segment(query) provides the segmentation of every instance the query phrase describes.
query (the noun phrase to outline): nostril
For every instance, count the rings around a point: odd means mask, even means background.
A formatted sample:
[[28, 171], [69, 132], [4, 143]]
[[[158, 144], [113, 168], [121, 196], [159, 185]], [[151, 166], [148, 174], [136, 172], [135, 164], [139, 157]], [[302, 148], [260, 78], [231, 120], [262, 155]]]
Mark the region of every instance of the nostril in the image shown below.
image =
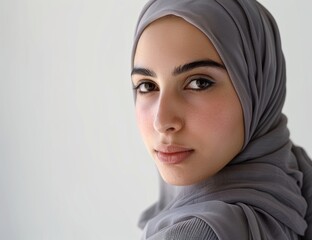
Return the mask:
[[179, 131], [180, 131], [184, 124], [181, 118], [174, 117], [174, 118], [167, 119], [169, 118], [163, 119], [161, 119], [159, 118], [154, 121], [154, 127], [157, 132], [162, 133], [173, 133]]
[[171, 132], [175, 131], [175, 128], [174, 127], [170, 127], [166, 129], [167, 132]]

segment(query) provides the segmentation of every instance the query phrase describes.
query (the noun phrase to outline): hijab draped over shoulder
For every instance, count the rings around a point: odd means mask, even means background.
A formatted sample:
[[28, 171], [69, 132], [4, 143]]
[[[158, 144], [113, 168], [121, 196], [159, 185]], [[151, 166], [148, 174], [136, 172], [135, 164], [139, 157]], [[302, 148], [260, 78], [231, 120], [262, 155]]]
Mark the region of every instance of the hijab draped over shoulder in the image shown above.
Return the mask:
[[282, 52], [279, 32], [275, 21], [269, 12], [255, 0], [151, 0], [145, 6], [139, 18], [136, 30], [133, 51], [134, 56], [137, 43], [143, 31], [151, 22], [168, 15], [174, 15], [182, 18], [203, 32], [211, 41], [217, 50], [225, 65], [240, 100], [244, 114], [245, 140], [243, 149], [223, 170], [205, 181], [195, 185], [178, 187], [166, 184], [162, 179], [160, 186], [160, 199], [142, 214], [140, 221], [140, 227], [144, 228], [143, 239], [151, 239], [158, 232], [175, 223], [196, 217], [202, 220], [211, 227], [219, 239], [272, 239], [276, 240], [295, 239], [300, 236], [304, 239], [312, 239], [312, 166], [311, 161], [303, 149], [296, 146], [290, 141], [286, 118], [282, 113], [286, 91], [286, 73], [284, 57]]

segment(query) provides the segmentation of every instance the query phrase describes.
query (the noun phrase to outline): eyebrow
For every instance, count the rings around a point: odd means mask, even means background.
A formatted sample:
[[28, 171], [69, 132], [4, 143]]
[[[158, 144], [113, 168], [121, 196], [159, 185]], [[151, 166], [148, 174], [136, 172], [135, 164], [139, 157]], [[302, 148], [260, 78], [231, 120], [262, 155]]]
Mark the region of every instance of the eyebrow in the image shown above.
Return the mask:
[[176, 67], [173, 72], [173, 75], [178, 75], [186, 72], [196, 68], [203, 67], [213, 67], [223, 69], [225, 70], [226, 69], [224, 65], [215, 61], [208, 59], [210, 60], [203, 60], [191, 62], [180, 66]]
[[[224, 65], [213, 60], [208, 59], [206, 60], [201, 60], [188, 63], [181, 65], [177, 67], [173, 70], [172, 75], [176, 76], [177, 75], [181, 74], [196, 68], [203, 67], [210, 67], [219, 68], [223, 70], [227, 70], [226, 69]], [[156, 73], [155, 72], [151, 70], [146, 68], [134, 67], [131, 72], [131, 75], [139, 74], [140, 75], [151, 77], [156, 77]]]
[[135, 75], [135, 74], [151, 77], [156, 77], [156, 73], [153, 71], [146, 68], [142, 68], [134, 67], [131, 72], [131, 75]]

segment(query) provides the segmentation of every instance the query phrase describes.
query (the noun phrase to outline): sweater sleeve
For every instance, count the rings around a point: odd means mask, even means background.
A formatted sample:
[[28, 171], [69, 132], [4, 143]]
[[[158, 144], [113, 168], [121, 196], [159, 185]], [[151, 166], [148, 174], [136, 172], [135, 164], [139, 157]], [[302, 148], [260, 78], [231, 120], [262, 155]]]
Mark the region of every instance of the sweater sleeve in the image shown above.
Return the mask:
[[218, 240], [218, 238], [212, 229], [207, 223], [202, 220], [198, 218], [194, 217], [194, 218], [181, 222], [175, 224], [170, 227], [163, 230], [152, 237], [151, 240], [191, 240], [189, 239], [196, 240]]

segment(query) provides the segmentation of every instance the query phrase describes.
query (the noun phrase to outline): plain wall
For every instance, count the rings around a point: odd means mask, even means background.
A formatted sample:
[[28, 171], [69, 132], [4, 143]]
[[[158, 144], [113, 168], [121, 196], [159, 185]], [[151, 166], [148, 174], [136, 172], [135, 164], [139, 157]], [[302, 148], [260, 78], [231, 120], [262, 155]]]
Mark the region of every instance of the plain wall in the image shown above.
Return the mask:
[[[135, 226], [140, 212], [153, 202], [158, 197], [157, 174], [152, 161], [146, 152], [136, 127], [130, 77], [130, 55], [134, 28], [137, 17], [145, 0], [118, 1], [108, 0], [0, 0], [0, 239], [13, 240], [52, 240], [139, 239], [141, 231]], [[312, 87], [311, 66], [312, 47], [311, 14], [312, 3], [308, 0], [295, 1], [291, 0], [261, 0], [274, 15], [280, 27], [288, 69], [288, 89], [285, 112], [288, 116], [292, 139], [298, 144], [304, 146], [311, 157], [312, 149], [312, 142], [309, 137], [312, 129], [311, 91]]]

